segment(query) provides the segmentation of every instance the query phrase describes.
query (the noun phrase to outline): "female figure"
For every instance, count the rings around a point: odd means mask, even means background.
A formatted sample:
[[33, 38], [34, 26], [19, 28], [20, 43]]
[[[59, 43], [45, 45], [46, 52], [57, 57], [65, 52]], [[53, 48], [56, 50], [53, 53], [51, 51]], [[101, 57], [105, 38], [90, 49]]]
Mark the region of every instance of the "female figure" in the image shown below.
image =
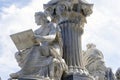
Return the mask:
[[[33, 40], [35, 43], [35, 44], [32, 48], [26, 49], [24, 51], [16, 53], [16, 58], [19, 64], [22, 69], [19, 72], [11, 74], [10, 76], [13, 78], [19, 78], [23, 77], [32, 78], [36, 78], [43, 79], [48, 78], [56, 80], [60, 80], [61, 77], [63, 73], [67, 68], [65, 63], [63, 59], [62, 58], [61, 49], [62, 49], [60, 45], [61, 45], [60, 40], [59, 31], [57, 27], [56, 27], [54, 23], [48, 21], [47, 16], [42, 12], [36, 12], [35, 15], [35, 21], [37, 25], [41, 25], [41, 27], [34, 32], [35, 34]], [[41, 44], [38, 44], [39, 43]]]

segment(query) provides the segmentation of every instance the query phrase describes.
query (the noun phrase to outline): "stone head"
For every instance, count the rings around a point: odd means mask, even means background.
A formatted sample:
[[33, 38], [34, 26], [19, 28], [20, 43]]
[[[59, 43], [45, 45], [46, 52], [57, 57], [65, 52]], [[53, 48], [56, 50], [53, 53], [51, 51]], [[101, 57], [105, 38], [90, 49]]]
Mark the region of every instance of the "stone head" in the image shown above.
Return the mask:
[[96, 45], [92, 43], [90, 43], [86, 45], [87, 49], [93, 48], [97, 46]]
[[48, 21], [47, 16], [46, 17], [45, 13], [41, 12], [36, 12], [35, 15], [35, 23], [38, 25], [42, 25], [42, 23], [44, 23]]

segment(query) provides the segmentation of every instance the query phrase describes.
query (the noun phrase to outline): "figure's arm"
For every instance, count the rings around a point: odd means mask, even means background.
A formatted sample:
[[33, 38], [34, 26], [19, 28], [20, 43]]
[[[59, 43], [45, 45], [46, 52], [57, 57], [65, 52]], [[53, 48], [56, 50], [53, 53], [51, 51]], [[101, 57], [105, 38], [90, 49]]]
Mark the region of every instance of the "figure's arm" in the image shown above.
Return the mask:
[[44, 41], [51, 42], [55, 39], [56, 35], [56, 30], [55, 26], [51, 25], [50, 26], [51, 28], [48, 35], [44, 36], [36, 35], [34, 35], [36, 40], [40, 42]]

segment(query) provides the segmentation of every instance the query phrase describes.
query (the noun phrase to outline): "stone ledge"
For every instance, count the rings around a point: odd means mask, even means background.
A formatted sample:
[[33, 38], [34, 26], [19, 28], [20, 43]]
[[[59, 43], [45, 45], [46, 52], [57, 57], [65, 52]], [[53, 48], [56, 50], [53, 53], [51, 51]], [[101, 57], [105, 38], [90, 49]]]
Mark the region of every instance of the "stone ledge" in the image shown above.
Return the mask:
[[93, 78], [89, 76], [77, 74], [73, 74], [65, 76], [61, 79], [64, 80], [93, 80]]

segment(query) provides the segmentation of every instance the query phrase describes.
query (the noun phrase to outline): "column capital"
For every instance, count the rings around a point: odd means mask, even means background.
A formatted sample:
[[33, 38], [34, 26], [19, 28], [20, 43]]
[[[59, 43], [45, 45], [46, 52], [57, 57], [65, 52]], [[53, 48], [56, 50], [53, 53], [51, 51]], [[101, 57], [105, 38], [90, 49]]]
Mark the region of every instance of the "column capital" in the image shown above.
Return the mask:
[[44, 4], [45, 13], [49, 15], [51, 17], [52, 21], [56, 22], [57, 23], [64, 22], [62, 21], [68, 20], [72, 21], [83, 26], [84, 26], [84, 23], [86, 23], [86, 17], [90, 15], [91, 13], [92, 15], [92, 10], [93, 4], [90, 4], [83, 0], [52, 0], [50, 1], [46, 4]]

